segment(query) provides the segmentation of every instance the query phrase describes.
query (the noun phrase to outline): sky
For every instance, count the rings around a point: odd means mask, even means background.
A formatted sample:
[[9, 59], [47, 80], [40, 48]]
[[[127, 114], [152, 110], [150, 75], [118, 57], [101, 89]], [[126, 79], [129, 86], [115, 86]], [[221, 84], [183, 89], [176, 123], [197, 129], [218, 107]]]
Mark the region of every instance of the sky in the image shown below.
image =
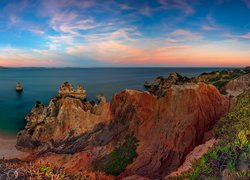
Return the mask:
[[230, 66], [245, 66], [250, 65], [250, 0], [0, 0], [0, 66], [25, 67], [29, 66], [60, 67], [171, 67]]

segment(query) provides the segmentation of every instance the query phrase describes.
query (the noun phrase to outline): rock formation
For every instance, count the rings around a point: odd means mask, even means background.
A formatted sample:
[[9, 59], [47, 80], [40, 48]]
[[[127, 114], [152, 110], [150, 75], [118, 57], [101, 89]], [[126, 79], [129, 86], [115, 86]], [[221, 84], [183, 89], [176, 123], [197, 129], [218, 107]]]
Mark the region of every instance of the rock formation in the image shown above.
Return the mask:
[[196, 77], [192, 78], [192, 82], [203, 82], [207, 83], [212, 84], [218, 88], [219, 89], [220, 89], [224, 86], [230, 81], [234, 79], [239, 77], [245, 73], [246, 73], [245, 71], [238, 69], [231, 70], [230, 68], [230, 70], [216, 71], [215, 71], [208, 73], [203, 73], [200, 75]]
[[22, 92], [23, 91], [23, 87], [21, 83], [18, 82], [16, 85], [16, 91], [18, 92]]
[[220, 91], [223, 93], [225, 93], [231, 96], [237, 96], [250, 87], [250, 73], [248, 73], [230, 81], [223, 87], [222, 87]]
[[62, 84], [58, 92], [58, 96], [71, 96], [76, 98], [83, 99], [83, 101], [86, 97], [86, 92], [82, 86], [78, 86], [75, 91], [73, 87], [69, 82], [64, 82], [66, 83]]
[[76, 91], [73, 90], [72, 85], [68, 83], [64, 83], [60, 88], [57, 96], [51, 100], [47, 107], [41, 103], [37, 102], [36, 106], [32, 109], [30, 114], [26, 117], [27, 123], [25, 130], [20, 132], [18, 136], [17, 148], [26, 151], [35, 150], [43, 151], [55, 147], [60, 146], [62, 142], [72, 137], [76, 137], [83, 134], [88, 131], [93, 129], [97, 124], [101, 123], [105, 123], [109, 118], [109, 108], [108, 110], [109, 104], [107, 103], [100, 103], [97, 105], [93, 105], [85, 101], [86, 96], [86, 92], [79, 86]]
[[149, 92], [150, 92], [158, 96], [162, 96], [166, 95], [166, 91], [173, 85], [183, 85], [185, 83], [190, 82], [190, 79], [175, 72], [169, 75], [168, 78], [165, 78], [162, 76], [157, 77], [154, 82], [150, 85], [150, 83], [149, 82], [145, 82], [144, 86], [148, 88], [149, 88]]
[[248, 66], [244, 68], [244, 70], [246, 73], [250, 73], [250, 66]]
[[227, 98], [222, 96], [214, 86], [202, 83], [187, 83], [189, 80], [180, 76], [175, 73], [170, 76], [167, 81], [160, 79], [153, 86], [157, 88], [152, 93], [133, 90], [125, 90], [115, 95], [110, 103], [102, 96], [98, 97], [99, 103], [94, 105], [89, 102], [84, 100], [86, 97], [86, 92], [81, 89], [79, 92], [73, 92], [72, 87], [68, 82], [61, 86], [58, 96], [52, 99], [47, 107], [38, 102], [31, 112], [26, 118], [27, 124], [24, 130], [19, 133], [17, 143], [17, 148], [24, 151], [43, 152], [53, 152], [59, 154], [63, 157], [67, 154], [84, 154], [88, 159], [84, 166], [79, 165], [79, 161], [74, 161], [72, 168], [95, 170], [95, 162], [103, 162], [109, 154], [113, 152], [124, 144], [128, 135], [134, 137], [138, 142], [138, 146], [136, 150], [137, 155], [120, 176], [124, 177], [136, 174], [143, 177], [156, 178], [160, 178], [164, 177], [177, 168], [184, 160], [186, 155], [193, 150], [194, 147], [202, 142], [204, 134], [211, 129], [218, 119], [226, 113], [229, 107], [229, 103]]
[[[228, 109], [228, 103], [227, 99], [221, 96], [214, 86], [203, 84], [186, 84], [179, 86], [174, 85], [166, 91], [167, 96], [162, 98], [156, 98], [156, 97], [146, 93], [136, 92], [124, 92], [115, 96], [114, 99], [116, 99], [121, 103], [115, 104], [116, 110], [122, 114], [126, 112], [126, 110], [132, 107], [136, 107], [134, 116], [127, 118], [132, 120], [130, 127], [128, 129], [135, 133], [140, 143], [137, 150], [138, 156], [123, 174], [137, 174], [152, 178], [160, 177], [169, 173], [177, 168], [182, 163], [186, 156], [197, 144], [201, 143], [204, 133], [211, 129], [214, 124]], [[119, 100], [122, 97], [126, 97], [124, 101]]]

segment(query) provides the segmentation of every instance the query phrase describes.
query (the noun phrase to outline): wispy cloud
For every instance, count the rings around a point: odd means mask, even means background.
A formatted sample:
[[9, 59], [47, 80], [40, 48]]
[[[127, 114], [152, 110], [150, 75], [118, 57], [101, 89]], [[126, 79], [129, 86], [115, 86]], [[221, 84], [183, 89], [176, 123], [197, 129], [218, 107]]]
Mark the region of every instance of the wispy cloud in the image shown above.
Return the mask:
[[127, 4], [119, 4], [118, 6], [123, 10], [129, 10], [136, 9], [132, 7]]
[[90, 18], [84, 19], [82, 19], [78, 14], [74, 13], [70, 12], [72, 13], [58, 13], [53, 16], [50, 22], [50, 26], [56, 31], [63, 33], [67, 33], [76, 35], [79, 34], [79, 31], [92, 29], [98, 26], [98, 24], [93, 21], [94, 20]]
[[247, 32], [249, 33], [239, 35], [231, 34], [228, 33], [224, 35], [227, 37], [233, 38], [244, 39], [250, 39], [250, 32]]
[[152, 9], [148, 6], [144, 6], [140, 9], [139, 13], [140, 11], [140, 14], [147, 16], [151, 16], [152, 14]]
[[194, 13], [195, 11], [192, 6], [190, 2], [191, 1], [183, 0], [158, 0], [158, 2], [163, 6], [161, 7], [168, 10], [169, 9], [177, 9], [183, 11], [186, 15], [190, 15]]
[[208, 25], [202, 25], [202, 30], [211, 31], [219, 29], [218, 28], [214, 26]]
[[218, 25], [213, 15], [212, 16], [212, 12], [211, 12], [206, 16], [205, 20], [207, 21], [203, 22], [202, 26], [201, 24], [201, 29], [207, 31], [211, 31], [224, 29], [222, 27]]
[[170, 33], [168, 38], [166, 38], [166, 41], [174, 43], [175, 42], [186, 42], [195, 41], [199, 40], [203, 38], [199, 33], [195, 33], [188, 30], [182, 29], [178, 29]]

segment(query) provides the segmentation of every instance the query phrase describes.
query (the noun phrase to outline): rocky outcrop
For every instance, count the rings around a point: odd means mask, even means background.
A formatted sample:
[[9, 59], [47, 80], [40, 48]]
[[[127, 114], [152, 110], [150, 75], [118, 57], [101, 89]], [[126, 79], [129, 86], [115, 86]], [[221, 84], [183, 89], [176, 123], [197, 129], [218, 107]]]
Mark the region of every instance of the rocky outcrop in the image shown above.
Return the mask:
[[23, 87], [21, 83], [18, 82], [16, 85], [16, 91], [18, 92], [22, 92], [23, 91]]
[[109, 103], [104, 102], [102, 101], [98, 104], [93, 104], [85, 101], [86, 96], [86, 92], [81, 88], [79, 86], [75, 92], [72, 87], [69, 83], [64, 83], [60, 88], [59, 92], [57, 96], [51, 100], [48, 106], [46, 106], [39, 102], [37, 102], [36, 106], [32, 109], [30, 114], [26, 117], [27, 123], [25, 129], [18, 134], [17, 148], [24, 151], [29, 151], [34, 150], [43, 151], [54, 148], [60, 146], [65, 142], [70, 139], [74, 137], [80, 136], [86, 132], [91, 131], [97, 124], [102, 123], [106, 123], [106, 121], [110, 119], [109, 114]]
[[65, 93], [65, 86], [60, 88], [58, 96], [52, 99], [47, 107], [38, 102], [29, 115], [26, 117], [27, 125], [24, 130], [19, 133], [17, 143], [18, 149], [25, 151], [54, 152], [58, 154], [84, 154], [88, 160], [83, 167], [78, 164], [70, 166], [76, 168], [93, 169], [94, 163], [100, 161], [113, 151], [124, 143], [127, 135], [135, 137], [138, 142], [138, 146], [136, 150], [137, 156], [119, 177], [124, 177], [136, 174], [143, 177], [156, 178], [164, 177], [172, 171], [177, 169], [184, 160], [186, 155], [197, 145], [201, 143], [205, 133], [210, 130], [220, 117], [224, 115], [228, 110], [229, 103], [227, 98], [222, 96], [214, 86], [202, 83], [187, 83], [185, 77], [184, 79], [176, 74], [174, 74], [162, 84], [160, 80], [159, 90], [164, 89], [161, 93], [161, 96], [156, 96], [146, 91], [144, 92], [133, 90], [125, 90], [115, 95], [110, 103], [102, 96], [98, 97], [99, 103], [94, 105], [87, 101], [83, 100], [81, 93], [76, 96], [72, 93], [72, 89], [70, 85], [66, 86], [70, 93]]
[[58, 96], [64, 97], [69, 96], [77, 98], [82, 99], [84, 100], [86, 97], [86, 92], [82, 86], [78, 86], [75, 91], [73, 87], [69, 82], [64, 82], [66, 83], [62, 84], [58, 92]]
[[166, 78], [165, 78], [162, 76], [157, 77], [151, 85], [147, 80], [144, 84], [145, 87], [150, 89], [148, 91], [156, 95], [161, 97], [162, 96], [166, 95], [166, 91], [173, 85], [184, 85], [182, 84], [190, 82], [190, 79], [175, 72], [174, 73], [170, 73], [170, 75]]
[[221, 92], [231, 96], [237, 96], [239, 95], [244, 91], [250, 87], [250, 73], [243, 75], [239, 77], [228, 82], [225, 86], [221, 88]]
[[[127, 169], [124, 173], [125, 175], [132, 174], [137, 174], [151, 178], [162, 177], [162, 175], [166, 175], [177, 168], [182, 163], [186, 156], [195, 146], [201, 142], [205, 132], [211, 129], [216, 121], [228, 111], [228, 103], [227, 99], [221, 96], [216, 88], [210, 85], [202, 84], [186, 84], [179, 86], [174, 85], [166, 92], [168, 96], [159, 99], [156, 97], [146, 93], [134, 92], [124, 92], [115, 96], [114, 99], [118, 99], [118, 103], [119, 104], [115, 104], [116, 110], [122, 114], [125, 114], [126, 110], [132, 107], [136, 107], [134, 116], [127, 118], [131, 120], [129, 129], [135, 134], [140, 143], [137, 150], [138, 156], [134, 161]], [[119, 100], [122, 97], [126, 97], [124, 101]]]
[[244, 70], [236, 69], [232, 70], [229, 70], [215, 71], [208, 73], [203, 73], [200, 75], [196, 77], [192, 78], [192, 82], [203, 82], [211, 84], [215, 86], [219, 89], [223, 88], [228, 82], [245, 74], [246, 72]]
[[244, 70], [246, 73], [250, 73], [250, 66], [248, 66], [244, 68]]

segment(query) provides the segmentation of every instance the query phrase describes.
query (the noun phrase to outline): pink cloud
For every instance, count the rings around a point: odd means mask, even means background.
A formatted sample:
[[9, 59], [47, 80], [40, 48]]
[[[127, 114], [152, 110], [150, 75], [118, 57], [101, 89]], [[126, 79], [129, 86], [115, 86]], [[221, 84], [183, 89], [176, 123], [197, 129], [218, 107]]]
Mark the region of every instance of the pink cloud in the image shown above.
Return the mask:
[[202, 36], [200, 34], [192, 32], [188, 30], [182, 29], [178, 29], [169, 34], [168, 38], [166, 40], [170, 42], [185, 42], [194, 41], [202, 39]]
[[235, 38], [248, 39], [250, 39], [250, 32], [247, 33], [242, 35], [236, 35], [228, 34], [230, 33], [225, 34], [226, 37]]
[[187, 45], [165, 46], [157, 47], [152, 49], [146, 48], [140, 48], [137, 46], [123, 44], [119, 42], [112, 41], [108, 42], [102, 42], [84, 45], [78, 45], [67, 49], [67, 53], [72, 56], [80, 57], [84, 59], [93, 58], [99, 61], [104, 62], [108, 62], [113, 64], [124, 65], [154, 65], [192, 66], [232, 66], [247, 65], [250, 57], [250, 54], [246, 52], [244, 53], [236, 51], [230, 48], [222, 48], [221, 44], [215, 45], [193, 46]]
[[126, 4], [119, 4], [119, 7], [123, 10], [130, 10], [134, 9], [134, 8]]
[[249, 33], [239, 36], [238, 37], [246, 39], [250, 39], [250, 31]]
[[20, 49], [11, 48], [9, 47], [10, 48], [1, 49], [0, 52], [0, 62], [1, 66], [13, 66], [17, 67], [28, 66], [54, 66], [58, 65], [57, 61], [53, 58], [37, 56], [38, 55], [31, 53], [33, 52], [27, 52]]

